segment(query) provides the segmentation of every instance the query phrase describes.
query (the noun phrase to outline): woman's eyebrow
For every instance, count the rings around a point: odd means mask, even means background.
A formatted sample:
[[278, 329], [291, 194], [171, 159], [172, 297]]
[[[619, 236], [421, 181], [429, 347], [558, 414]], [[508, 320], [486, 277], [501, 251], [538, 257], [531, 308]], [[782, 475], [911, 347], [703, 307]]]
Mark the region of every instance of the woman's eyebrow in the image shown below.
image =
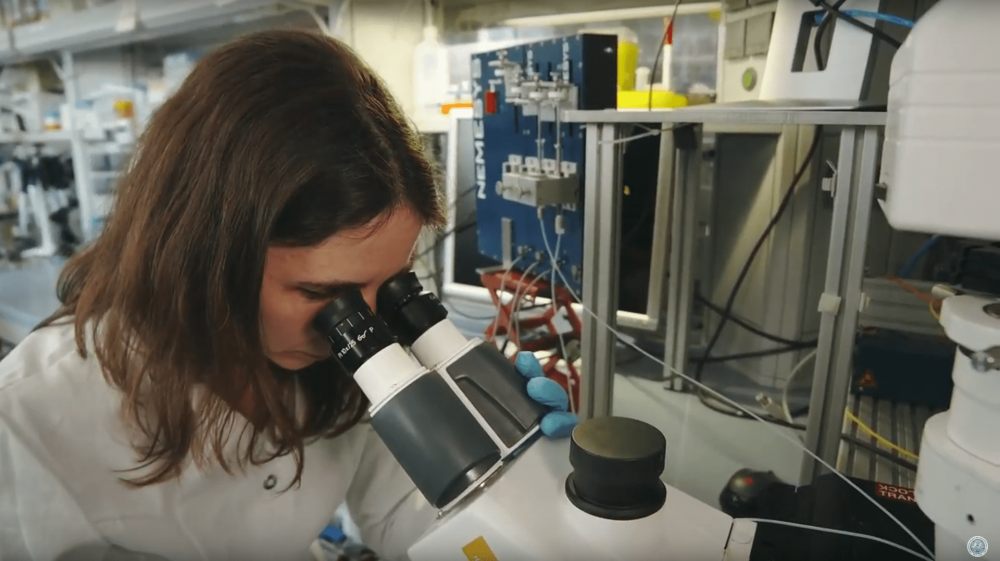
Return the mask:
[[[359, 290], [365, 286], [365, 283], [350, 281], [325, 281], [321, 282], [313, 281], [295, 283], [297, 287], [308, 291], [326, 295], [336, 295], [351, 290]], [[412, 265], [412, 258], [411, 262], [401, 268], [394, 276], [410, 272]]]
[[297, 287], [313, 292], [326, 295], [330, 295], [339, 294], [349, 290], [361, 289], [365, 284], [349, 281], [331, 281], [329, 282], [303, 282], [297, 283]]

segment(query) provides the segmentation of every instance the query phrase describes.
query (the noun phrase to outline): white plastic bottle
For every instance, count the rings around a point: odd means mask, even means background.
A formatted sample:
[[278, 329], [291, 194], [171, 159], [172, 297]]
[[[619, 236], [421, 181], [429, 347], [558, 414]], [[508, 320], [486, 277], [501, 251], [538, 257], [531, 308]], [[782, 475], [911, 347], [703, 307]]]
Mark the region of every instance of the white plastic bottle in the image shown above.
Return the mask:
[[425, 26], [424, 31], [424, 40], [415, 47], [414, 54], [413, 81], [414, 109], [418, 118], [432, 118], [440, 115], [440, 109], [447, 97], [450, 78], [447, 49], [439, 40], [437, 26]]

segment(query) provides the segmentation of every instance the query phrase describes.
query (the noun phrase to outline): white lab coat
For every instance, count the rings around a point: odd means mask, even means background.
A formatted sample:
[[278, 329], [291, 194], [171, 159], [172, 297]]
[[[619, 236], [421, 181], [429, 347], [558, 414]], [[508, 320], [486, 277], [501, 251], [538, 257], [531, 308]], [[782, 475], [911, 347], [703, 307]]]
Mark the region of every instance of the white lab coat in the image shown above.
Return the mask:
[[45, 328], [30, 335], [0, 363], [0, 561], [93, 561], [166, 559], [170, 561], [290, 561], [310, 559], [308, 548], [345, 500], [366, 544], [388, 559], [405, 559], [405, 551], [430, 527], [436, 514], [368, 425], [359, 425], [336, 439], [318, 441], [306, 447], [302, 486], [282, 492], [294, 476], [295, 462], [290, 456], [228, 475], [217, 465], [202, 471], [188, 466], [176, 481], [134, 489], [120, 483], [121, 470], [135, 468], [135, 455], [118, 414], [120, 397], [105, 381], [93, 353], [85, 360], [77, 354], [71, 324]]

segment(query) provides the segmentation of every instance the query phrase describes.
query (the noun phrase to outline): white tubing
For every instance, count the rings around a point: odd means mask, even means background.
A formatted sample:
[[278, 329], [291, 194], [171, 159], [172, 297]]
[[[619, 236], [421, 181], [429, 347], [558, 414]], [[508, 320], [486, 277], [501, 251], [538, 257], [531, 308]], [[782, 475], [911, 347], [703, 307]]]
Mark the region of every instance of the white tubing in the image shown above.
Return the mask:
[[354, 375], [355, 380], [371, 403], [374, 409], [421, 373], [424, 369], [414, 362], [410, 356], [397, 344], [392, 344], [379, 352], [363, 364]]
[[418, 360], [428, 369], [432, 369], [453, 357], [466, 346], [468, 340], [451, 321], [446, 319], [437, 323], [422, 334], [411, 346], [411, 350]]

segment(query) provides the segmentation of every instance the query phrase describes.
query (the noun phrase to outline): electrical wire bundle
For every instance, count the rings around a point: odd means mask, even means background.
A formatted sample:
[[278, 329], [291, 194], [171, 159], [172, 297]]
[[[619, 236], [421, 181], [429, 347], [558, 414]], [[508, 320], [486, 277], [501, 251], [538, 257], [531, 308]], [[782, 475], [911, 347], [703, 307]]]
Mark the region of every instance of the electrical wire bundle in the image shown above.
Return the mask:
[[884, 14], [874, 13], [860, 13], [852, 11], [843, 11], [839, 9], [845, 4], [847, 0], [838, 0], [831, 5], [824, 0], [810, 0], [816, 7], [820, 8], [826, 12], [821, 18], [817, 26], [814, 37], [813, 48], [817, 69], [823, 71], [826, 67], [825, 56], [822, 51], [822, 44], [827, 31], [837, 18], [867, 32], [896, 50], [901, 46], [901, 43], [883, 31], [871, 25], [864, 23], [857, 19], [854, 15], [864, 15], [875, 19], [912, 27], [912, 22]]
[[[823, 135], [821, 128], [817, 128], [808, 152], [797, 170], [776, 211], [761, 234], [744, 263], [730, 292], [725, 305], [721, 310], [715, 310], [720, 315], [720, 319], [707, 345], [704, 355], [706, 359], [710, 357], [727, 323], [733, 317], [733, 310], [738, 293], [747, 277], [752, 265], [764, 244], [786, 211], [810, 163], [816, 154]], [[704, 366], [707, 362], [703, 360], [697, 363], [694, 379], [701, 383]]]

